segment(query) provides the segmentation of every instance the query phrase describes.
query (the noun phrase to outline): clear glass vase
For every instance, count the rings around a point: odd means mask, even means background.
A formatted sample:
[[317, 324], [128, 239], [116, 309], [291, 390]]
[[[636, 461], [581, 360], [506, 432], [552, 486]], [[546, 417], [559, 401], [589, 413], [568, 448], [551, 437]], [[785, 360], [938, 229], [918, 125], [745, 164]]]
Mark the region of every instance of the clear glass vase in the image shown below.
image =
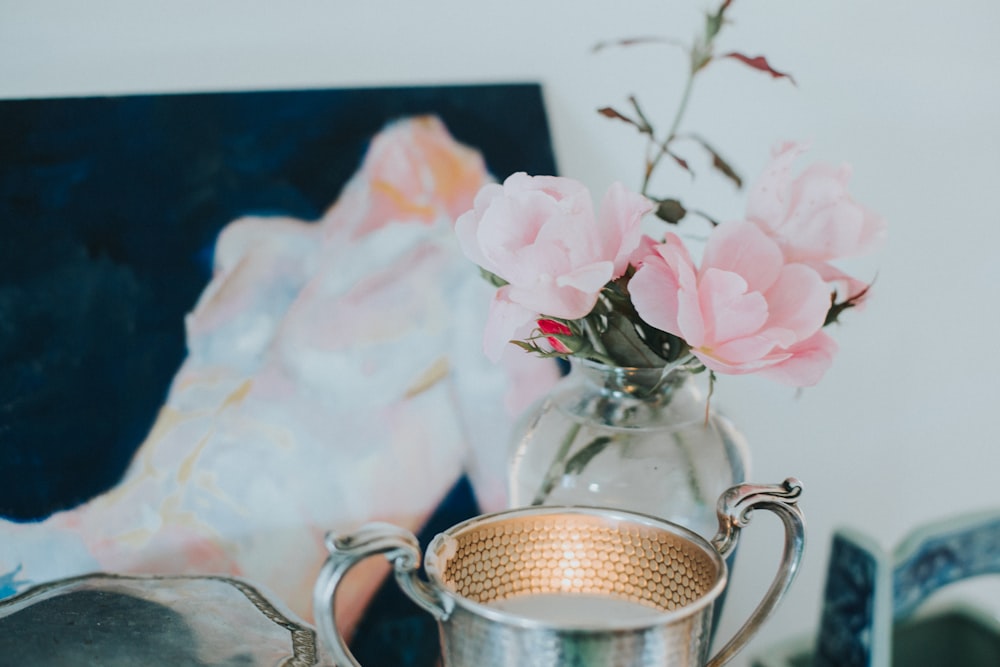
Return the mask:
[[653, 515], [685, 526], [709, 540], [717, 533], [716, 502], [726, 488], [746, 480], [749, 461], [744, 439], [728, 420], [712, 411], [689, 370], [680, 368], [664, 373], [662, 368], [621, 368], [573, 359], [569, 375], [525, 413], [515, 431], [509, 469], [510, 506], [542, 505], [584, 505], [619, 508]]

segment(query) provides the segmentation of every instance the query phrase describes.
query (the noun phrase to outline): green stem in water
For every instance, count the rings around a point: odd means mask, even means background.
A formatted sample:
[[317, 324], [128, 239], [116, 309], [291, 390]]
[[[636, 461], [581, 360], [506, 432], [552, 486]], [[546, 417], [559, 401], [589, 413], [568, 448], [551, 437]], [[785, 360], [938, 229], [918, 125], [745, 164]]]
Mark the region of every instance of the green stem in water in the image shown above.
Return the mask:
[[709, 371], [709, 377], [708, 392], [706, 398], [704, 421], [706, 428], [709, 424], [710, 418], [710, 406], [712, 397], [714, 393], [715, 381], [716, 377], [714, 371]]
[[[532, 506], [542, 505], [550, 496], [559, 480], [566, 474], [579, 475], [583, 473], [588, 464], [610, 444], [621, 439], [617, 436], [598, 436], [570, 457], [570, 453], [582, 427], [582, 422], [576, 422], [568, 429], [561, 442], [555, 456], [547, 469], [540, 485], [531, 502]], [[655, 392], [673, 371], [697, 363], [696, 357], [690, 352], [664, 366], [656, 383], [649, 393]], [[688, 464], [689, 470], [693, 470], [691, 455], [678, 432], [673, 435]], [[691, 486], [699, 502], [704, 502], [698, 480], [690, 478]], [[584, 325], [587, 335], [592, 337], [596, 336], [588, 319], [584, 319]], [[709, 425], [708, 410], [706, 406], [706, 426]]]
[[551, 493], [556, 483], [565, 470], [565, 461], [570, 449], [578, 434], [581, 427], [581, 423], [575, 423], [568, 431], [562, 441], [556, 455], [545, 474], [540, 487], [533, 499], [531, 505], [535, 506], [543, 504]]
[[702, 507], [706, 504], [703, 491], [701, 487], [695, 471], [694, 461], [681, 434], [675, 431], [672, 436], [679, 449], [682, 453], [685, 460], [685, 464], [688, 482], [697, 503]]

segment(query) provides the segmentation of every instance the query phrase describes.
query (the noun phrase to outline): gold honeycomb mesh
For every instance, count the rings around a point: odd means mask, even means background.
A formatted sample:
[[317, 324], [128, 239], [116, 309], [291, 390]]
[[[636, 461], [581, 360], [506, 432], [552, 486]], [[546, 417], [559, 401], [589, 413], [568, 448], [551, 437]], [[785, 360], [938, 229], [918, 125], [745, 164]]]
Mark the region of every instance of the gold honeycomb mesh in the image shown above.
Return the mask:
[[703, 596], [712, 588], [720, 574], [715, 561], [696, 544], [662, 529], [586, 515], [564, 514], [560, 515], [516, 517], [473, 526], [453, 536], [456, 549], [444, 566], [442, 581], [447, 587], [463, 597], [484, 604], [526, 594], [568, 593], [607, 595], [667, 611], [687, 605]]

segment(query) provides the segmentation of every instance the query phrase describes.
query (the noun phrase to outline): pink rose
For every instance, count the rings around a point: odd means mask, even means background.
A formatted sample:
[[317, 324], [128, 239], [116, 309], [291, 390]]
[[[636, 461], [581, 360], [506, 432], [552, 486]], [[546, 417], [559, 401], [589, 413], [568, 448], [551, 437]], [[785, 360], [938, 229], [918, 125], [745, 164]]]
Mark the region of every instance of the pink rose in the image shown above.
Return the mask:
[[886, 233], [885, 220], [854, 201], [847, 190], [852, 170], [846, 164], [839, 167], [821, 163], [809, 165], [794, 179], [790, 172], [795, 159], [807, 150], [806, 146], [790, 142], [777, 147], [771, 162], [747, 194], [747, 217], [778, 242], [789, 262], [824, 262], [862, 254], [874, 249], [884, 238]]
[[848, 191], [851, 170], [847, 165], [838, 167], [820, 163], [809, 165], [796, 178], [791, 175], [792, 164], [808, 147], [790, 142], [777, 147], [772, 160], [748, 193], [746, 216], [779, 244], [788, 262], [800, 262], [812, 266], [829, 282], [838, 283], [844, 298], [855, 296], [867, 286], [863, 283], [843, 273], [827, 262], [865, 253], [879, 245], [886, 236], [886, 221], [853, 200]]
[[764, 373], [781, 382], [797, 386], [814, 385], [830, 365], [836, 343], [821, 330], [830, 304], [829, 289], [816, 271], [801, 263], [786, 263], [778, 244], [751, 223], [740, 221], [717, 226], [709, 237], [700, 269], [696, 267], [677, 235], [669, 234], [653, 255], [647, 255], [628, 284], [632, 300], [640, 317], [650, 325], [683, 338], [707, 368], [726, 374]]
[[578, 319], [588, 314], [594, 306], [601, 290], [609, 281], [623, 274], [640, 237], [640, 220], [653, 206], [648, 200], [616, 183], [607, 192], [595, 218], [590, 193], [580, 182], [566, 178], [518, 173], [507, 178], [503, 185], [486, 185], [476, 196], [473, 209], [458, 218], [455, 229], [462, 250], [471, 260], [509, 283], [498, 290], [492, 305], [484, 343], [485, 352], [492, 359], [497, 360], [503, 347], [519, 330], [542, 315], [566, 319]]

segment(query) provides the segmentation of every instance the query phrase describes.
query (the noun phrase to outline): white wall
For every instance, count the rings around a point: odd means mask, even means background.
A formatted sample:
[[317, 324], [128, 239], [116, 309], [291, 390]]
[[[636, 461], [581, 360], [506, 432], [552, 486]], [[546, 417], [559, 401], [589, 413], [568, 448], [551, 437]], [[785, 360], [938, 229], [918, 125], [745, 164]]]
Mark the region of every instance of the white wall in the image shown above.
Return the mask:
[[[793, 474], [806, 482], [803, 504], [810, 530], [807, 561], [791, 595], [750, 652], [816, 625], [831, 529], [848, 523], [892, 546], [917, 523], [975, 509], [1000, 506], [997, 389], [1000, 366], [1000, 261], [1000, 216], [996, 202], [1000, 181], [1000, 4], [992, 0], [815, 0], [738, 0], [720, 46], [767, 56], [776, 67], [793, 72], [798, 88], [730, 62], [713, 64], [698, 84], [687, 126], [711, 139], [749, 177], [765, 163], [770, 145], [782, 138], [813, 139], [813, 158], [853, 163], [855, 196], [890, 219], [890, 242], [880, 254], [855, 266], [865, 275], [879, 273], [873, 299], [863, 313], [850, 313], [835, 334], [842, 347], [838, 358], [822, 384], [801, 394], [756, 378], [722, 378], [716, 399], [743, 429], [753, 445], [756, 479], [772, 482]], [[521, 80], [543, 82], [561, 171], [601, 190], [616, 178], [638, 187], [642, 144], [626, 126], [598, 117], [593, 109], [637, 93], [651, 114], [669, 116], [681, 86], [683, 58], [670, 47], [638, 47], [595, 55], [588, 50], [599, 39], [654, 34], [686, 38], [697, 29], [707, 2], [505, 0], [490, 3], [438, 0], [403, 2], [177, 0], [137, 3], [129, 0], [0, 1], [0, 97]], [[762, 521], [748, 533], [722, 632], [730, 632], [773, 570], [777, 522]], [[697, 182], [675, 172], [662, 186], [727, 219], [740, 213], [742, 197], [696, 160]]]

